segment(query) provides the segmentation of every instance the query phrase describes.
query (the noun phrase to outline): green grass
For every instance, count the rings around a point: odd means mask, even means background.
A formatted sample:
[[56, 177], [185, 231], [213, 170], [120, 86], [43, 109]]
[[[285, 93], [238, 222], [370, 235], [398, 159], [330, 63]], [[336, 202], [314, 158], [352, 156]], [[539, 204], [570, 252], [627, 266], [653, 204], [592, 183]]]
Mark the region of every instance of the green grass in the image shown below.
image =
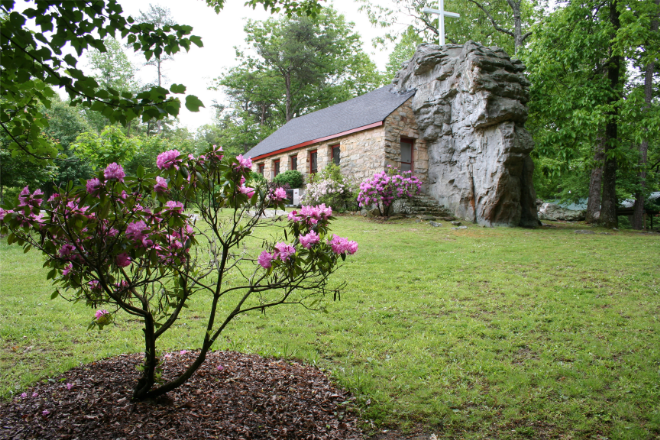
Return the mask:
[[[472, 227], [457, 232], [446, 226], [435, 228], [409, 220], [381, 224], [355, 217], [343, 217], [335, 222], [334, 232], [360, 242], [360, 251], [336, 274], [335, 281], [348, 283], [339, 302], [328, 301], [326, 313], [285, 306], [235, 320], [215, 348], [302, 359], [331, 371], [336, 381], [356, 394], [364, 419], [384, 428], [417, 429], [436, 433], [439, 438], [528, 438], [643, 439], [660, 437], [660, 237], [627, 232], [597, 235], [575, 234], [576, 225], [534, 230]], [[38, 379], [64, 372], [75, 365], [118, 354], [142, 350], [136, 323], [123, 317], [102, 332], [85, 331], [93, 312], [81, 305], [49, 299], [51, 290], [38, 253], [0, 243], [0, 395], [7, 398]], [[160, 346], [165, 350], [198, 348], [202, 335], [202, 316], [207, 300], [200, 297]]]

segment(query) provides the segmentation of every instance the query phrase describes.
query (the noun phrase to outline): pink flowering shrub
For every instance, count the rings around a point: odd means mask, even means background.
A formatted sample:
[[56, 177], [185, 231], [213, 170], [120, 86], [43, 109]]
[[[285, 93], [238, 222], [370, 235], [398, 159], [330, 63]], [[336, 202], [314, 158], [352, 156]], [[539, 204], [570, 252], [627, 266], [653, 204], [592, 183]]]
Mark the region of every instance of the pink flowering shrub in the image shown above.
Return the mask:
[[[140, 166], [135, 177], [127, 177], [121, 165], [113, 162], [79, 187], [69, 183], [46, 201], [41, 191], [24, 188], [14, 201], [8, 201], [0, 210], [0, 233], [7, 234], [7, 243], [40, 250], [46, 257], [47, 277], [57, 286], [52, 296], [85, 303], [95, 311], [89, 327], [100, 329], [117, 321], [121, 313], [140, 318], [145, 345], [144, 364], [133, 391], [133, 399], [155, 398], [185, 383], [204, 361], [207, 352], [230, 322], [238, 315], [285, 303], [303, 303], [328, 292], [328, 277], [339, 267], [339, 263], [358, 249], [356, 243], [329, 233], [333, 210], [325, 205], [305, 207], [290, 214], [281, 237], [263, 241], [259, 249], [247, 249], [243, 243], [265, 220], [264, 211], [268, 208], [284, 209], [285, 192], [282, 188], [250, 187], [249, 182], [251, 159], [243, 157], [226, 157], [220, 147], [213, 146], [198, 157], [181, 155], [175, 149], [157, 156], [158, 174], [147, 175]], [[156, 382], [159, 363], [157, 344], [163, 334], [170, 329], [192, 296], [208, 296], [210, 306], [199, 352], [186, 370], [167, 383]], [[221, 306], [219, 302], [237, 300], [231, 307]], [[220, 316], [218, 310], [233, 310], [226, 316]]]
[[381, 216], [389, 216], [393, 202], [397, 199], [408, 198], [420, 193], [422, 184], [420, 180], [409, 171], [399, 174], [390, 166], [388, 170], [375, 174], [372, 178], [364, 180], [360, 185], [360, 191], [358, 197], [358, 202], [360, 207], [368, 207], [375, 205], [378, 209]]

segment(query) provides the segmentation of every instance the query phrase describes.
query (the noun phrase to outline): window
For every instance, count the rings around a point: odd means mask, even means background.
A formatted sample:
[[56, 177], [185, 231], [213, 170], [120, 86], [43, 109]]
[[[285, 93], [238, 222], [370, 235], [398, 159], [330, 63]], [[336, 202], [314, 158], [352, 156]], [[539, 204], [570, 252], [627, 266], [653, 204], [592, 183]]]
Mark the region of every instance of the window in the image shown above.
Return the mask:
[[311, 174], [317, 173], [317, 150], [314, 150], [309, 152], [309, 169]]
[[338, 144], [330, 147], [331, 149], [331, 155], [332, 163], [333, 163], [338, 166], [340, 165], [340, 145]]
[[259, 163], [258, 166], [258, 173], [261, 173], [259, 174], [264, 175], [265, 165], [264, 163]]
[[297, 155], [294, 155], [290, 156], [290, 169], [293, 170], [297, 170]]
[[413, 171], [413, 141], [406, 139], [402, 139], [400, 143], [401, 149], [401, 171]]
[[273, 161], [273, 177], [276, 177], [279, 173], [280, 175], [280, 161], [279, 159]]

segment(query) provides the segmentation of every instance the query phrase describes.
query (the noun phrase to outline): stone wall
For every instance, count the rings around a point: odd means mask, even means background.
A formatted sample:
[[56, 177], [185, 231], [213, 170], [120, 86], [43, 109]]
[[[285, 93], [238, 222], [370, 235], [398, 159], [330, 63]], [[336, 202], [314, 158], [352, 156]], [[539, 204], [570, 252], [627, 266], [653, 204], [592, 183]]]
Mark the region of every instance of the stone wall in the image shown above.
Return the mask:
[[389, 165], [396, 168], [400, 168], [401, 152], [401, 148], [400, 144], [401, 138], [406, 138], [413, 141], [413, 174], [417, 176], [425, 185], [428, 177], [428, 154], [426, 141], [422, 138], [419, 135], [417, 122], [412, 107], [412, 97], [401, 106], [386, 118], [384, 125], [385, 138], [384, 153], [384, 162], [381, 170], [386, 168]]
[[340, 144], [340, 165], [342, 174], [354, 182], [358, 183], [391, 165], [398, 168], [400, 164], [400, 138], [404, 137], [414, 140], [414, 173], [425, 181], [428, 168], [428, 157], [425, 140], [419, 138], [414, 113], [412, 112], [412, 97], [385, 119], [383, 125], [282, 153], [253, 162], [253, 171], [258, 171], [258, 164], [265, 163], [264, 174], [269, 181], [273, 179], [273, 164], [275, 160], [280, 160], [280, 173], [290, 169], [290, 157], [295, 154], [297, 158], [297, 169], [307, 178], [309, 171], [309, 152], [317, 150], [317, 167], [320, 172], [331, 162], [331, 147]]
[[477, 43], [469, 42], [464, 45], [420, 45], [413, 57], [397, 74], [393, 82], [395, 89], [401, 92], [417, 90], [412, 102], [412, 109], [422, 138], [428, 146], [428, 194], [450, 209], [458, 217], [484, 225], [537, 226], [536, 197], [532, 182], [533, 164], [529, 154], [533, 147], [532, 138], [523, 126], [526, 120], [529, 83], [523, 74], [524, 66], [520, 61], [511, 59], [502, 49], [487, 48]]

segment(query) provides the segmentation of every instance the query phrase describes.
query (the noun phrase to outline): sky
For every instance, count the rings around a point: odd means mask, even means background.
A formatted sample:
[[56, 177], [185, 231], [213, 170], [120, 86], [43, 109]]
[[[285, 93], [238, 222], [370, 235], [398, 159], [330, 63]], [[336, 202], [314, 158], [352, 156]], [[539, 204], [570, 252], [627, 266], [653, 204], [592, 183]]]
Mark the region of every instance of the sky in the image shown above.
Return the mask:
[[[202, 0], [118, 0], [127, 15], [137, 16], [141, 11], [147, 11], [150, 3], [169, 8], [174, 19], [180, 24], [193, 26], [192, 34], [200, 36], [204, 44], [203, 48], [192, 46], [189, 52], [183, 51], [175, 55], [174, 60], [164, 64], [165, 84], [168, 88], [171, 83], [184, 84], [187, 88], [187, 94], [194, 94], [203, 101], [206, 107], [195, 113], [188, 111], [183, 105], [179, 116], [180, 124], [193, 132], [199, 126], [213, 122], [214, 111], [211, 105], [214, 100], [224, 102], [224, 94], [220, 91], [208, 90], [208, 85], [227, 69], [236, 65], [234, 46], [246, 46], [243, 28], [247, 19], [264, 20], [272, 16], [260, 6], [255, 9], [244, 6], [245, 0], [227, 0], [224, 8], [218, 15]], [[331, 4], [350, 21], [355, 23], [355, 30], [361, 35], [363, 42], [363, 50], [369, 54], [380, 70], [384, 70], [387, 62], [390, 48], [386, 50], [378, 50], [372, 47], [371, 39], [383, 34], [384, 30], [375, 28], [369, 23], [366, 14], [358, 11], [359, 3], [352, 0], [335, 0]], [[144, 59], [141, 55], [131, 56], [131, 60], [140, 70], [138, 77], [143, 83], [154, 81], [156, 74], [155, 67], [143, 66]], [[387, 5], [387, 0], [382, 1]]]

